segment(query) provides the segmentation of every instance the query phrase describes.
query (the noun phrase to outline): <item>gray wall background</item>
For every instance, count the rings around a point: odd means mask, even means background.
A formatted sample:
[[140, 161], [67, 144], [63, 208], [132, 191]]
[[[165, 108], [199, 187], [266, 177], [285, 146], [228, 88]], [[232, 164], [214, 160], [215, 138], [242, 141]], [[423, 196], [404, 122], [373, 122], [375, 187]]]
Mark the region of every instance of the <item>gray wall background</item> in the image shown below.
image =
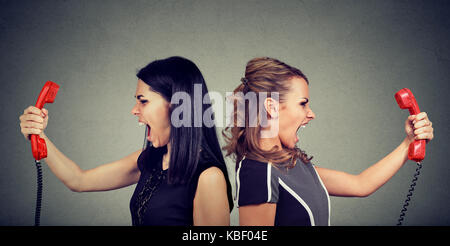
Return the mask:
[[[398, 108], [392, 95], [398, 90], [407, 86], [413, 91], [422, 110], [428, 113], [435, 129], [435, 139], [427, 145], [427, 155], [404, 225], [450, 225], [449, 164], [447, 160], [449, 129], [448, 125], [450, 58], [450, 7], [448, 1], [356, 1], [145, 1], [0, 1], [1, 119], [0, 225], [34, 225], [36, 173], [29, 143], [21, 136], [18, 118], [26, 107], [34, 104], [45, 80], [56, 81], [61, 87], [54, 104], [47, 105], [51, 116], [46, 133], [60, 150], [84, 169], [89, 169], [121, 158], [142, 147], [144, 131], [131, 114], [137, 80], [135, 72], [152, 60], [177, 55], [192, 59], [204, 74], [210, 90], [224, 93], [233, 90], [243, 75], [246, 62], [256, 56], [272, 56], [301, 69], [310, 79], [311, 106], [317, 116], [300, 135], [300, 147], [313, 156], [316, 165], [357, 174], [395, 149], [404, 137], [404, 122], [408, 114]], [[62, 184], [44, 164], [44, 192], [41, 225], [130, 225], [129, 201], [135, 186], [114, 191], [91, 193], [73, 193]], [[395, 225], [415, 169], [415, 164], [409, 161], [390, 181], [369, 198], [331, 198], [331, 225]], [[234, 181], [234, 163], [228, 159], [232, 185]], [[232, 214], [232, 225], [238, 225], [238, 212], [235, 208]]]

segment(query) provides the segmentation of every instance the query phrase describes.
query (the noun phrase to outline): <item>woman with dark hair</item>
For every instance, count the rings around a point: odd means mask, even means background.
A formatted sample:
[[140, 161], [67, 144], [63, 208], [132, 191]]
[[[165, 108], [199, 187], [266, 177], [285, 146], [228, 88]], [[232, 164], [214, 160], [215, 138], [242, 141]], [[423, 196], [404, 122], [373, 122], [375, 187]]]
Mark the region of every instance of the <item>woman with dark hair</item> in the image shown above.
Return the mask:
[[[138, 79], [135, 97], [136, 103], [131, 112], [138, 117], [139, 125], [146, 125], [146, 140], [143, 148], [117, 161], [99, 166], [89, 170], [83, 170], [76, 164], [59, 151], [43, 132], [48, 122], [48, 111], [29, 106], [21, 117], [21, 130], [26, 139], [32, 134], [39, 134], [47, 142], [48, 156], [45, 160], [52, 171], [70, 190], [78, 192], [114, 190], [137, 183], [130, 205], [133, 225], [229, 225], [229, 215], [233, 205], [231, 190], [226, 167], [217, 138], [215, 126], [206, 126], [202, 120], [199, 124], [194, 112], [202, 116], [208, 105], [207, 87], [200, 71], [194, 63], [182, 57], [171, 57], [166, 59], [153, 61], [138, 72]], [[197, 96], [201, 96], [204, 108], [193, 107]], [[172, 113], [180, 111], [181, 106], [183, 126], [177, 123], [181, 118]], [[173, 98], [181, 94], [186, 96], [181, 104]]]
[[373, 193], [390, 179], [407, 160], [408, 145], [416, 139], [424, 139], [428, 142], [434, 138], [432, 124], [425, 112], [409, 116], [405, 122], [406, 136], [400, 145], [388, 155], [359, 174], [354, 175], [313, 165], [310, 157], [296, 146], [298, 139], [297, 132], [317, 116], [310, 108], [309, 81], [300, 70], [273, 58], [262, 57], [250, 60], [247, 64], [245, 74], [241, 84], [234, 90], [233, 103], [234, 107], [232, 124], [223, 131], [227, 144], [224, 148], [228, 155], [234, 156], [236, 161], [236, 193], [240, 225], [330, 225], [330, 205], [329, 195], [351, 197], [364, 197]]

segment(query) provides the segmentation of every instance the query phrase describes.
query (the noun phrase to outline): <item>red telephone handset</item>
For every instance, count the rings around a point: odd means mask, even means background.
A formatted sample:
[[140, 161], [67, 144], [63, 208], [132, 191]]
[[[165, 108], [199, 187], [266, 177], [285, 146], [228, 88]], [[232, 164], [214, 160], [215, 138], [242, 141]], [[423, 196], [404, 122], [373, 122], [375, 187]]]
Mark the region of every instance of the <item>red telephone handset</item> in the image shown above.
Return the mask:
[[[59, 85], [53, 82], [49, 81], [47, 81], [41, 91], [38, 98], [35, 106], [40, 109], [42, 109], [45, 103], [53, 103], [57, 93], [59, 89]], [[40, 160], [47, 157], [47, 150], [45, 140], [41, 138], [37, 135], [36, 134], [32, 134], [31, 136], [30, 134], [31, 141], [32, 153], [34, 158], [39, 161]]]
[[[408, 88], [404, 88], [395, 93], [395, 98], [398, 104], [401, 109], [408, 109], [410, 114], [411, 115], [415, 115], [421, 112], [418, 105], [416, 100], [412, 92]], [[416, 140], [410, 144], [408, 151], [408, 159], [412, 160], [416, 162], [421, 162], [425, 158], [426, 144], [426, 140]]]

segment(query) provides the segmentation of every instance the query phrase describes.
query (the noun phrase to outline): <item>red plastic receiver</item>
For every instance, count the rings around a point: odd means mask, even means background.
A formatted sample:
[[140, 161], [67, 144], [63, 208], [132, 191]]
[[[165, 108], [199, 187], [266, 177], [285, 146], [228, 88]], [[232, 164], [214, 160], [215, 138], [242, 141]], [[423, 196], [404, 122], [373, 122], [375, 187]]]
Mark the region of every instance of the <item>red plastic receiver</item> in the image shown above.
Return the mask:
[[[398, 104], [401, 109], [408, 109], [410, 114], [411, 115], [415, 115], [421, 112], [416, 100], [412, 92], [408, 88], [404, 88], [395, 93], [395, 98]], [[408, 151], [408, 159], [418, 162], [422, 161], [425, 157], [426, 147], [426, 140], [416, 140], [410, 144]]]
[[[35, 106], [40, 109], [42, 109], [45, 104], [48, 103], [53, 103], [57, 93], [59, 89], [59, 85], [53, 82], [49, 81], [47, 81], [41, 91], [38, 98]], [[33, 135], [30, 135], [32, 151], [33, 156], [36, 160], [40, 160], [47, 157], [47, 150], [45, 140], [41, 138], [37, 135], [35, 134], [31, 134]]]

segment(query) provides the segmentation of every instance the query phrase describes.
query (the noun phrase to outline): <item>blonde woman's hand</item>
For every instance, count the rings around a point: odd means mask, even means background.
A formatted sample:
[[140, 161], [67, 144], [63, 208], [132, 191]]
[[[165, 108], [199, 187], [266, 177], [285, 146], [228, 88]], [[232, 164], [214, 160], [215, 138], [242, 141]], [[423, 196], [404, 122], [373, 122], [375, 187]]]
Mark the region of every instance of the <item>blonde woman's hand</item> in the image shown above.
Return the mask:
[[426, 112], [422, 112], [416, 115], [410, 115], [405, 122], [405, 131], [407, 135], [409, 142], [413, 142], [415, 140], [419, 140], [421, 139], [426, 140], [426, 144], [434, 138], [434, 130], [432, 126], [432, 122], [430, 121]]

